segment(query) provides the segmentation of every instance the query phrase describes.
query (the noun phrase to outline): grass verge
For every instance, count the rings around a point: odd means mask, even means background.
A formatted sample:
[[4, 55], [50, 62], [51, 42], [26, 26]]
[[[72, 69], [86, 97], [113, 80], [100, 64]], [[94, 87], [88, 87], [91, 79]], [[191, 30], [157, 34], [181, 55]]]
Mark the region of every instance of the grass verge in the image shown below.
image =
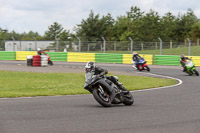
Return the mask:
[[[14, 98], [15, 97], [24, 97], [45, 96], [66, 95], [85, 94], [89, 94], [89, 92], [84, 89], [85, 78], [84, 74], [70, 73], [43, 73], [21, 72], [0, 71], [0, 96], [1, 98], [10, 97]], [[153, 77], [132, 76], [120, 75], [116, 75], [119, 77], [119, 81], [123, 83], [125, 87], [129, 90], [137, 90], [151, 88], [156, 87], [160, 87], [172, 85], [177, 83], [177, 81], [172, 79], [152, 78]]]
[[[180, 54], [188, 55], [189, 53], [189, 48], [187, 47], [180, 47], [180, 48], [164, 49], [162, 49], [162, 55], [182, 55]], [[156, 49], [158, 50], [145, 50], [141, 51], [137, 50], [137, 53], [142, 54], [147, 54], [160, 55], [160, 49]], [[199, 56], [200, 46], [192, 46], [191, 49], [191, 56]], [[131, 51], [106, 51], [106, 53], [121, 54], [133, 54], [129, 52]], [[97, 53], [101, 53], [103, 52], [97, 51], [94, 52]], [[91, 53], [93, 53], [92, 51]]]

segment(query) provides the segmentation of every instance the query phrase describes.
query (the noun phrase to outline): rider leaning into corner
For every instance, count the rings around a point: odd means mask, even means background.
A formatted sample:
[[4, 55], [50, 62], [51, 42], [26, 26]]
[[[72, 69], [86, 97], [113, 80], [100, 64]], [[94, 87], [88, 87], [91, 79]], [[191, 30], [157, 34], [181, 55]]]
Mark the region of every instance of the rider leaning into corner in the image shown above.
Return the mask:
[[[100, 67], [96, 67], [94, 62], [88, 62], [85, 67], [86, 71], [86, 73], [90, 72], [94, 72], [94, 75], [99, 75], [100, 77], [108, 73], [108, 70], [104, 69]], [[126, 94], [130, 92], [126, 90], [122, 85], [122, 83], [120, 83], [112, 76], [107, 76], [107, 79], [111, 80], [114, 84], [120, 88], [124, 94]]]
[[180, 57], [180, 61], [181, 65], [183, 68], [183, 72], [187, 71], [186, 70], [186, 68], [185, 64], [186, 60], [192, 60], [190, 59], [189, 58], [184, 56], [184, 55], [183, 53]]
[[140, 60], [141, 56], [138, 56], [140, 55], [136, 52], [133, 52], [132, 60], [133, 66], [132, 67], [136, 69], [137, 69], [139, 60]]

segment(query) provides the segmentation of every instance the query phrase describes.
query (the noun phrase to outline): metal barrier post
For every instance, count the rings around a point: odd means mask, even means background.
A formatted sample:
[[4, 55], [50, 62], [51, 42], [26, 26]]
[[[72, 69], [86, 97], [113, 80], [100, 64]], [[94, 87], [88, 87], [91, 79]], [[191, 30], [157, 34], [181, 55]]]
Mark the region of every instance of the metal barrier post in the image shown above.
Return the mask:
[[103, 36], [102, 38], [104, 46], [104, 54], [106, 51], [106, 41]]
[[160, 55], [162, 55], [162, 41], [160, 37], [158, 38], [160, 42]]
[[79, 37], [77, 37], [77, 38], [79, 42], [79, 52], [81, 52], [81, 41]]
[[129, 38], [131, 42], [131, 55], [133, 52], [133, 41], [131, 37], [129, 37]]
[[15, 39], [12, 35], [11, 39], [13, 40], [13, 51], [15, 51]]
[[57, 44], [56, 47], [57, 52], [58, 52], [59, 46], [59, 39], [57, 38], [57, 34], [55, 37], [56, 43]]
[[187, 38], [187, 39], [189, 43], [189, 47], [188, 45], [189, 49], [189, 57], [191, 54], [191, 42], [189, 38]]

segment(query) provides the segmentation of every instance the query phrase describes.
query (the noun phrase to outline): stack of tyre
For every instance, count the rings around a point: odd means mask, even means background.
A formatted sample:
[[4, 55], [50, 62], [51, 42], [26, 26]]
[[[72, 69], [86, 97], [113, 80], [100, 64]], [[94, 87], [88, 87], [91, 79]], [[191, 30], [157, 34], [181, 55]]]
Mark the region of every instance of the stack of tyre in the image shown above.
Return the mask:
[[28, 57], [27, 55], [27, 66], [32, 66], [33, 64], [33, 55], [29, 55]]
[[41, 66], [48, 66], [48, 56], [46, 55], [41, 55]]
[[39, 55], [34, 55], [33, 58], [33, 65], [31, 66], [41, 66], [41, 56]]

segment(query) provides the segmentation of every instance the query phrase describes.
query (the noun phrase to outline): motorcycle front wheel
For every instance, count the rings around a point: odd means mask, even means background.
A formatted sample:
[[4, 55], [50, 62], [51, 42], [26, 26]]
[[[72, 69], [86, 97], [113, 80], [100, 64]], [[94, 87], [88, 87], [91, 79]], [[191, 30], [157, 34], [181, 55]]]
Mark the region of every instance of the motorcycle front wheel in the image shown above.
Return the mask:
[[105, 92], [101, 86], [99, 87], [101, 88], [95, 89], [94, 89], [92, 93], [96, 101], [101, 105], [105, 107], [111, 107], [111, 104], [110, 95]]
[[193, 70], [196, 75], [199, 76], [199, 72], [195, 69]]
[[145, 66], [147, 71], [150, 71], [150, 68], [147, 66]]
[[129, 106], [133, 104], [134, 103], [134, 99], [131, 93], [129, 92], [125, 97], [124, 95], [124, 99], [123, 104], [125, 105], [129, 105]]

